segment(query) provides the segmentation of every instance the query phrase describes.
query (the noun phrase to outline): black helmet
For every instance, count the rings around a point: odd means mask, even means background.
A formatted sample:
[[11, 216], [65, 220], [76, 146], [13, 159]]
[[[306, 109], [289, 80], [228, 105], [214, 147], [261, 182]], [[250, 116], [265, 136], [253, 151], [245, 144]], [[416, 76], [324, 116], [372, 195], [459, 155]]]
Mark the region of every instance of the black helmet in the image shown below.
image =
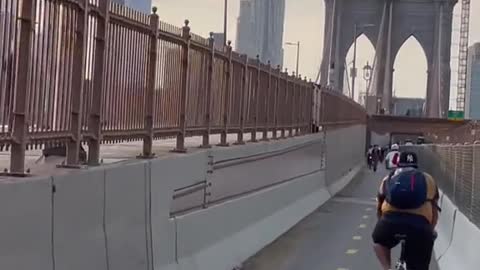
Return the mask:
[[401, 152], [399, 162], [397, 166], [399, 168], [404, 168], [409, 167], [418, 168], [418, 159], [416, 153], [412, 152]]

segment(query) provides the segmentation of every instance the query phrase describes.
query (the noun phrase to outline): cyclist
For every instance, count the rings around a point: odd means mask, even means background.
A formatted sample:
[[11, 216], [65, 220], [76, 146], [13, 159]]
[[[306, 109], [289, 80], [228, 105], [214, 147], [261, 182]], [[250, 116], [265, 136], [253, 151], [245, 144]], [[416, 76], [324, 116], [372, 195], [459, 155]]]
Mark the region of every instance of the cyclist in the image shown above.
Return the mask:
[[369, 169], [372, 169], [373, 159], [373, 147], [374, 146], [370, 145], [368, 150], [367, 153], [367, 162]]
[[387, 155], [385, 159], [385, 165], [387, 170], [392, 170], [396, 168], [400, 157], [399, 146], [398, 144], [394, 144], [391, 146], [391, 150]]
[[439, 192], [433, 177], [428, 174], [418, 170], [417, 161], [417, 157], [415, 153], [405, 152], [400, 155], [400, 159], [397, 168], [388, 175], [382, 182], [379, 189], [378, 198], [377, 214], [379, 219], [372, 235], [375, 252], [384, 270], [389, 270], [391, 266], [391, 249], [399, 244], [399, 240], [395, 236], [402, 235], [406, 236], [405, 259], [407, 266], [409, 270], [428, 270], [431, 259], [434, 242], [435, 229], [438, 219], [438, 206]]
[[374, 145], [372, 149], [372, 153], [371, 160], [372, 163], [371, 166], [374, 172], [378, 171], [377, 170], [378, 165], [380, 158], [380, 151], [378, 145]]

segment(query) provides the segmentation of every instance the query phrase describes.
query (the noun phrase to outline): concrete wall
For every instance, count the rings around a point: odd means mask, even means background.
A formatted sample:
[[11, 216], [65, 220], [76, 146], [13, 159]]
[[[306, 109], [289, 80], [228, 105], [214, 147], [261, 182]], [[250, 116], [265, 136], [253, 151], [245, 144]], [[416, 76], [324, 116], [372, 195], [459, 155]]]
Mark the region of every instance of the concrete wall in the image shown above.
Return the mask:
[[390, 134], [379, 134], [375, 132], [371, 132], [371, 136], [370, 143], [371, 145], [375, 145], [384, 146], [389, 144], [390, 142]]
[[[357, 151], [356, 146], [336, 153], [335, 161], [349, 161], [337, 167], [341, 172], [329, 171], [334, 179], [325, 176], [324, 166], [326, 142], [322, 133], [285, 140], [268, 142], [236, 147], [212, 149], [185, 155], [173, 155], [167, 158], [147, 161], [135, 161], [92, 169], [72, 172], [72, 174], [41, 179], [31, 179], [0, 182], [0, 269], [29, 270], [33, 269], [54, 270], [98, 269], [133, 270], [196, 269], [229, 270], [238, 265], [275, 239], [322, 204], [352, 179], [360, 167], [352, 151]], [[196, 209], [177, 215], [171, 215], [180, 204], [172, 198], [176, 189], [203, 182], [213, 183], [208, 189], [212, 194], [205, 208]], [[336, 136], [347, 138], [345, 133], [360, 132], [364, 127], [353, 127], [334, 131]], [[181, 202], [188, 205], [196, 199]]]
[[[326, 139], [325, 143], [326, 147], [326, 180], [328, 186], [334, 185], [336, 181], [348, 173], [359, 164], [365, 163], [365, 156], [366, 130], [365, 126], [360, 126], [360, 125], [329, 131], [326, 135]], [[343, 187], [336, 187], [337, 191]]]

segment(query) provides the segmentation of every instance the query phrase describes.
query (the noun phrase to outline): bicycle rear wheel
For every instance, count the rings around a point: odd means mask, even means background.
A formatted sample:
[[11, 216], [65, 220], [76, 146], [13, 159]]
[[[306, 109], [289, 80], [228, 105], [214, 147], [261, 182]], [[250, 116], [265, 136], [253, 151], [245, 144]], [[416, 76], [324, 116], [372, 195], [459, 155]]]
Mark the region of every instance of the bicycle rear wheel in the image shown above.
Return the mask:
[[407, 270], [406, 265], [406, 263], [401, 261], [398, 261], [395, 267], [395, 270]]

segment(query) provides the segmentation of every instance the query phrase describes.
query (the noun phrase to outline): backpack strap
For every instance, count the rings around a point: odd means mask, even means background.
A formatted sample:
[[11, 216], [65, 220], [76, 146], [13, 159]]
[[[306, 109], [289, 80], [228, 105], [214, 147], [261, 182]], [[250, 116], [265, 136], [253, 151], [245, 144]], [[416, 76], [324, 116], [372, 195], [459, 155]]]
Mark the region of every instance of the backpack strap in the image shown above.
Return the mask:
[[393, 171], [390, 171], [386, 179], [383, 181], [382, 186], [382, 191], [384, 196], [386, 197], [388, 192], [387, 189], [389, 183], [394, 175], [395, 170], [391, 170]]
[[[435, 202], [437, 200], [434, 198], [438, 197], [436, 196], [435, 195], [433, 199], [427, 198], [427, 202], [430, 202], [435, 209], [439, 212], [442, 212], [442, 208]], [[428, 193], [429, 183], [430, 183], [427, 178], [426, 181], [427, 179], [427, 191]], [[425, 174], [424, 172], [417, 169], [419, 171]], [[438, 188], [436, 188], [436, 192], [438, 192]]]

